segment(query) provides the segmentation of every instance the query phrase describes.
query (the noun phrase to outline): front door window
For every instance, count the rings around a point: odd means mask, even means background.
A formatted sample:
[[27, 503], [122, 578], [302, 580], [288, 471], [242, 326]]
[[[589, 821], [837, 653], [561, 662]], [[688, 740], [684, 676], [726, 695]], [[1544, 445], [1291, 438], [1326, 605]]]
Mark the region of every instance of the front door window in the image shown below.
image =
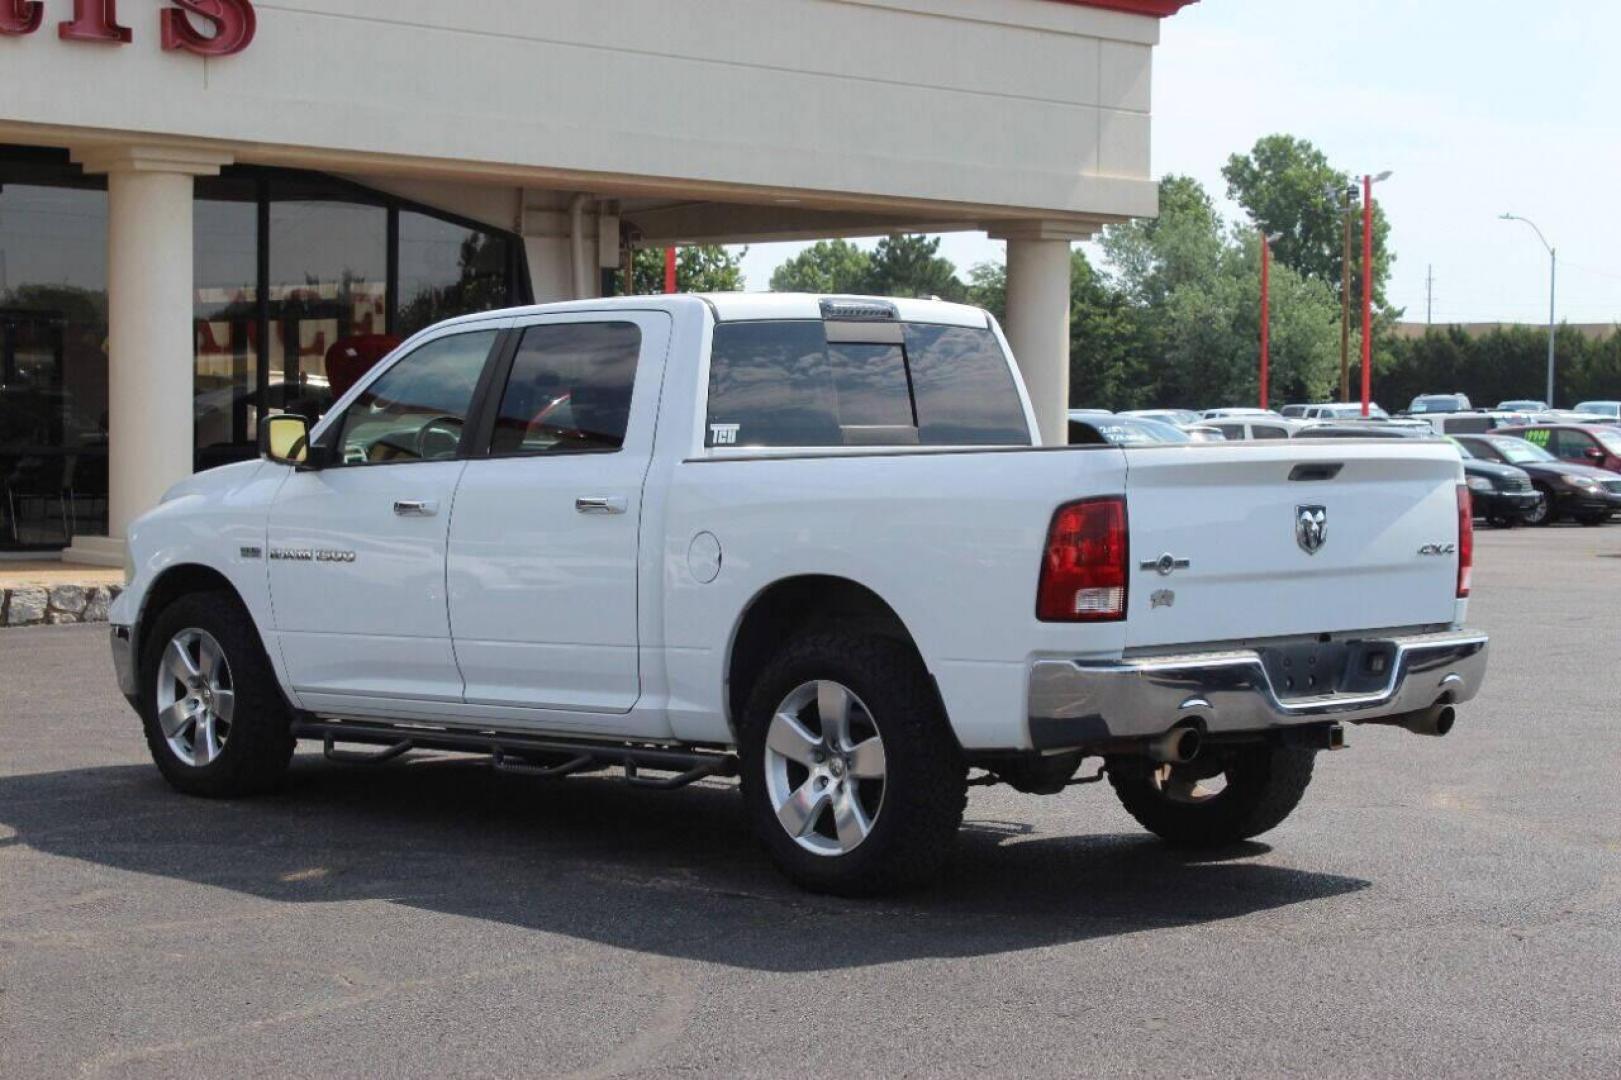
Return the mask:
[[477, 383], [497, 334], [495, 329], [447, 336], [428, 343], [397, 362], [362, 391], [342, 418], [337, 443], [340, 461], [346, 465], [367, 465], [452, 459], [458, 455]]

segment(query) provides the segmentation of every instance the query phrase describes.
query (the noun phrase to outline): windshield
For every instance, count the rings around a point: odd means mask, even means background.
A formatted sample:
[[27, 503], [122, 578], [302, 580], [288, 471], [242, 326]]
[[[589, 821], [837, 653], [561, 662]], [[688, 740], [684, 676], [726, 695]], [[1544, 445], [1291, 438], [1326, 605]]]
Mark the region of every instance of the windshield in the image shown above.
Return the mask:
[[1490, 445], [1500, 453], [1510, 463], [1516, 465], [1530, 463], [1552, 462], [1557, 460], [1551, 453], [1523, 439], [1503, 436], [1490, 439]]
[[1609, 453], [1621, 455], [1621, 432], [1601, 431], [1594, 431], [1594, 435]]
[[1179, 429], [1169, 424], [1156, 420], [1141, 418], [1127, 420], [1117, 418], [1098, 425], [1105, 438], [1114, 445], [1179, 444], [1191, 442], [1191, 438]]
[[1416, 414], [1420, 413], [1453, 412], [1462, 411], [1463, 407], [1459, 399], [1453, 396], [1440, 396], [1438, 397], [1422, 397], [1414, 399], [1409, 411]]

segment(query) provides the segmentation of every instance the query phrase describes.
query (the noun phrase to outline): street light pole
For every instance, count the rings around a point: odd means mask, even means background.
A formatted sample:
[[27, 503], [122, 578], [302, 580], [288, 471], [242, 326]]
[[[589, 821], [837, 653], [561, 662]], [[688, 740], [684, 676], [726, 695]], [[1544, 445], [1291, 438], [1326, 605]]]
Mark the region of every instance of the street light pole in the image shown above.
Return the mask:
[[1555, 406], [1554, 396], [1556, 345], [1556, 304], [1557, 252], [1533, 221], [1509, 212], [1500, 216], [1503, 220], [1520, 221], [1531, 227], [1550, 256], [1550, 294], [1549, 307], [1546, 403], [1551, 408]]

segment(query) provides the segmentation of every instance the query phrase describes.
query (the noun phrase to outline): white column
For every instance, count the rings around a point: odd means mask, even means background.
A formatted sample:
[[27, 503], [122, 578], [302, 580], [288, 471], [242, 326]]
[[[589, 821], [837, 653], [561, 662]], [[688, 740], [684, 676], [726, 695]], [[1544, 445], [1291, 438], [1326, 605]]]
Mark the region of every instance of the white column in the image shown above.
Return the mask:
[[1005, 331], [1032, 401], [1044, 446], [1067, 444], [1067, 412], [1069, 405], [1070, 365], [1070, 270], [1072, 241], [1088, 238], [1092, 234], [1073, 225], [1035, 222], [996, 226], [990, 235], [1007, 241], [1007, 306]]
[[169, 487], [192, 474], [194, 465], [193, 177], [216, 174], [229, 156], [187, 149], [139, 146], [89, 149], [74, 155], [87, 172], [108, 175], [109, 411], [109, 538], [77, 538], [65, 558], [119, 564], [129, 522], [155, 506]]

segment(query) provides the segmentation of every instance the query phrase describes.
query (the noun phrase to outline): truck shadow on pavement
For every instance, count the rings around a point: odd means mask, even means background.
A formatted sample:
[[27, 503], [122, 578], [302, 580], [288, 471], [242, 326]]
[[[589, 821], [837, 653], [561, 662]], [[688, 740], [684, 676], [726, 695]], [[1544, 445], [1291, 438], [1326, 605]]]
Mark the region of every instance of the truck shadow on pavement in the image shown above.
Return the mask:
[[499, 775], [468, 759], [429, 759], [373, 769], [334, 765], [300, 755], [281, 794], [243, 802], [210, 802], [173, 794], [150, 766], [114, 766], [0, 778], [0, 849], [14, 845], [115, 870], [160, 876], [276, 902], [314, 905], [373, 899], [656, 954], [769, 971], [829, 970], [929, 957], [973, 957], [1222, 920], [1358, 891], [1368, 881], [1236, 860], [1270, 851], [1256, 842], [1202, 861], [1175, 853], [1145, 835], [1047, 835], [970, 817], [947, 880], [928, 892], [864, 903], [803, 894], [777, 875], [752, 837], [734, 788], [705, 784], [671, 794], [638, 790], [610, 778], [577, 778], [558, 784]]

